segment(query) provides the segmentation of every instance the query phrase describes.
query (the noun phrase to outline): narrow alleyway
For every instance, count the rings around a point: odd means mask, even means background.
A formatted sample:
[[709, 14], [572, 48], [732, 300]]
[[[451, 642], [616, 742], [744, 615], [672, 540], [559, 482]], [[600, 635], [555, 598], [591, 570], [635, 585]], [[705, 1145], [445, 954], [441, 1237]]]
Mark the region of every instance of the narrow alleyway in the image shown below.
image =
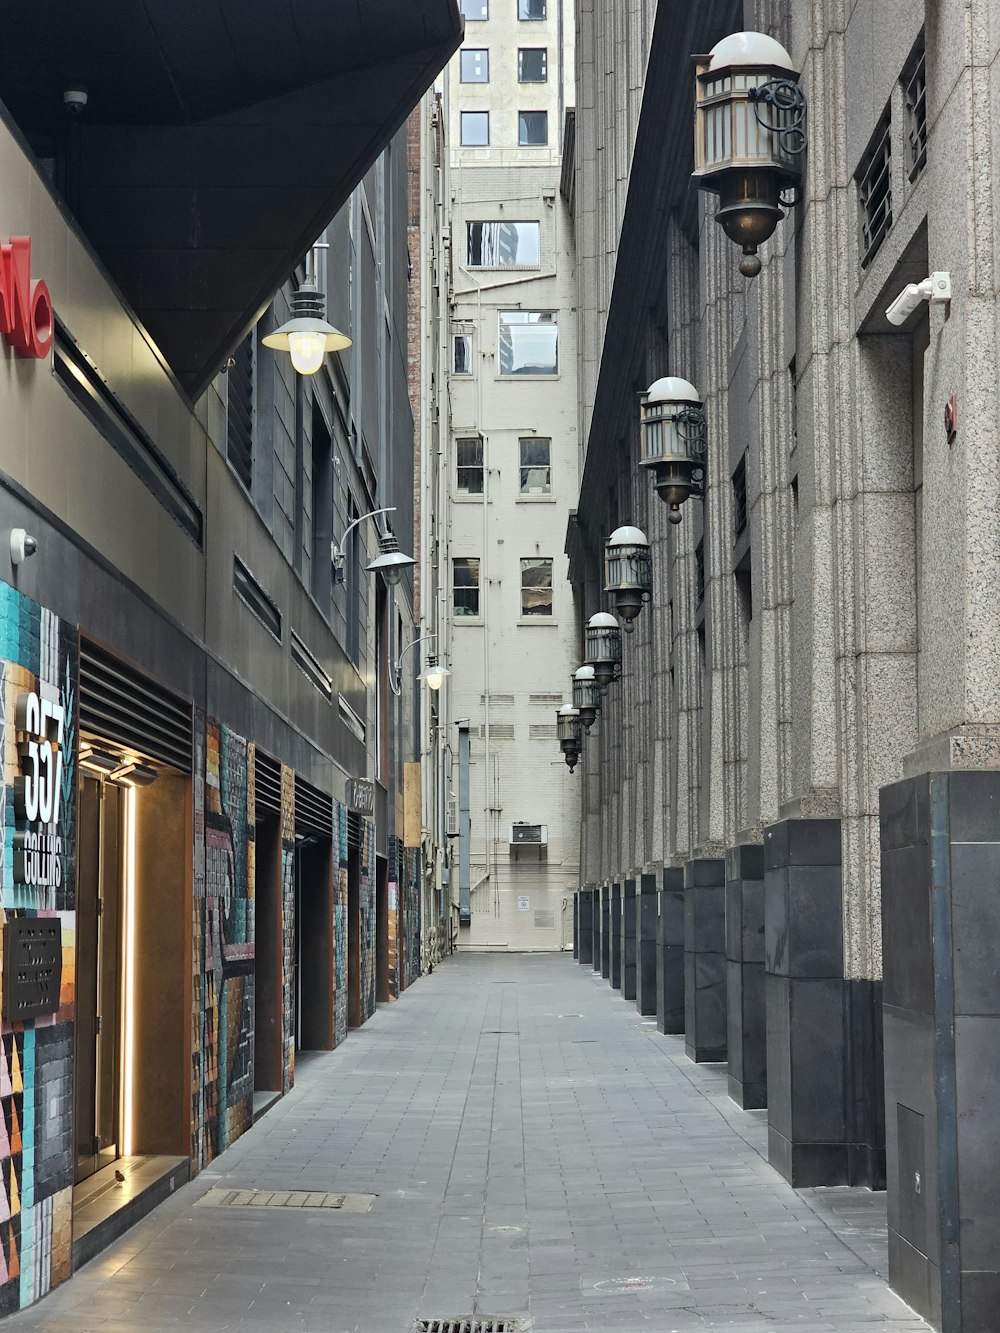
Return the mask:
[[[211, 1167], [43, 1303], [5, 1322], [10, 1331], [133, 1333], [162, 1329], [408, 1333], [416, 1317], [516, 1316], [535, 1333], [724, 1329], [736, 1333], [797, 1327], [812, 1333], [860, 1333], [881, 1326], [905, 1333], [927, 1328], [886, 1288], [883, 1197], [852, 1190], [792, 1192], [766, 1164], [764, 1113], [740, 1113], [725, 1096], [723, 1072], [686, 1061], [681, 1039], [663, 1037], [591, 973], [564, 956], [459, 956], [422, 980], [330, 1055], [301, 1059], [295, 1091]], [[236, 1189], [377, 1194], [370, 1211], [217, 1205]]]

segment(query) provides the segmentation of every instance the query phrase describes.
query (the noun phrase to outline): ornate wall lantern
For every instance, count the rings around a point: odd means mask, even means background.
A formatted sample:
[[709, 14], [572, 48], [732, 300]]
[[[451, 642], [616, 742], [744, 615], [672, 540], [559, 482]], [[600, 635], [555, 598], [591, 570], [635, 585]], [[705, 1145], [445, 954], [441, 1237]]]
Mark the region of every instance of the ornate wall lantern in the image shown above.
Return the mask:
[[757, 247], [768, 239], [794, 199], [783, 198], [783, 191], [799, 187], [802, 175], [801, 156], [806, 146], [806, 101], [788, 53], [775, 39], [757, 32], [739, 32], [722, 39], [706, 57], [696, 57], [695, 177], [699, 187], [721, 195], [716, 217], [728, 236], [744, 250], [739, 272], [750, 278], [761, 271]]
[[572, 677], [572, 701], [579, 713], [581, 725], [588, 735], [602, 706], [601, 693], [593, 666], [586, 664], [578, 668]]
[[634, 526], [623, 526], [614, 531], [605, 546], [605, 592], [612, 596], [615, 611], [624, 624], [625, 632], [633, 632], [632, 623], [642, 609], [642, 605], [651, 598], [652, 570], [648, 540], [643, 532]]
[[571, 704], [565, 704], [557, 712], [557, 733], [561, 751], [568, 766], [572, 772], [578, 762], [582, 748], [582, 728], [579, 710]]
[[587, 624], [585, 632], [585, 662], [594, 669], [597, 684], [602, 691], [621, 675], [622, 646], [621, 629], [614, 617], [606, 612], [600, 612], [591, 617]]
[[641, 398], [641, 418], [642, 455], [640, 465], [654, 470], [654, 486], [660, 498], [670, 506], [669, 519], [674, 524], [681, 522], [680, 506], [692, 495], [702, 496], [705, 471], [706, 441], [705, 415], [697, 390], [687, 380], [669, 376], [657, 380]]

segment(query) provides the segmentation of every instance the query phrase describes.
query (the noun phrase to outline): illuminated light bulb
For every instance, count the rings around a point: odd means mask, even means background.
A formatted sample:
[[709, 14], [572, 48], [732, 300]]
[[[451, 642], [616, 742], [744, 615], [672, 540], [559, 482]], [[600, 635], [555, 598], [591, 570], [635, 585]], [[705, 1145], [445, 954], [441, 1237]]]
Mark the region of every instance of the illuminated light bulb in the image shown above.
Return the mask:
[[299, 374], [308, 375], [316, 373], [322, 365], [326, 350], [326, 337], [323, 332], [297, 331], [288, 334], [288, 347], [293, 367]]

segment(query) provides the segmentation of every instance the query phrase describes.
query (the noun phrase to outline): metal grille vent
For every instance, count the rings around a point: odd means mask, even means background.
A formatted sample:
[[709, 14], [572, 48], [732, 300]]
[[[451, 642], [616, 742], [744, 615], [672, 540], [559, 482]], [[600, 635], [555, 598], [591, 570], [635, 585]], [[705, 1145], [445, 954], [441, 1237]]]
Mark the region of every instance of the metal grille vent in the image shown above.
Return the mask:
[[555, 925], [555, 917], [554, 910], [550, 909], [536, 909], [534, 913], [534, 928], [539, 929], [553, 929]]
[[428, 1319], [418, 1320], [415, 1327], [417, 1333], [519, 1333], [521, 1326], [518, 1320], [506, 1318], [463, 1318]]
[[293, 628], [290, 633], [290, 652], [292, 659], [321, 695], [328, 701], [332, 700], [333, 692], [333, 683], [332, 678]]
[[117, 743], [150, 758], [161, 761], [190, 774], [192, 759], [192, 725], [190, 704], [92, 642], [83, 639], [80, 650], [80, 728], [98, 739]]
[[347, 840], [349, 848], [360, 849], [362, 841], [362, 816], [355, 812], [349, 810], [347, 818]]
[[530, 724], [529, 729], [529, 739], [534, 740], [550, 740], [555, 739], [558, 730], [554, 724]]
[[922, 41], [911, 57], [903, 77], [906, 135], [908, 179], [912, 182], [919, 176], [926, 164], [927, 156], [927, 123], [925, 52]]
[[255, 755], [255, 800], [257, 816], [264, 812], [280, 814], [281, 808], [281, 769], [279, 763], [257, 748]]
[[234, 555], [234, 569], [233, 586], [236, 593], [246, 606], [275, 639], [281, 642], [282, 630], [282, 622], [280, 610], [251, 572], [239, 557]]
[[[489, 733], [491, 741], [510, 740], [515, 739], [515, 726], [511, 723], [502, 723], [492, 722], [489, 728]], [[486, 725], [482, 724], [479, 728], [479, 737], [485, 740], [487, 733]]]
[[373, 1194], [342, 1194], [326, 1192], [286, 1191], [274, 1191], [259, 1189], [238, 1190], [219, 1188], [213, 1188], [197, 1202], [196, 1206], [212, 1207], [324, 1209], [353, 1213], [369, 1213], [378, 1195]]
[[704, 601], [705, 593], [705, 581], [704, 548], [703, 542], [699, 542], [694, 550], [695, 572], [695, 585], [696, 607], [700, 607]]
[[732, 476], [735, 536], [739, 537], [745, 529], [747, 524], [747, 498], [746, 457], [744, 453]]
[[888, 111], [877, 128], [870, 146], [863, 159], [858, 175], [858, 192], [860, 215], [860, 250], [862, 268], [870, 263], [892, 224], [891, 163], [891, 121]]
[[295, 780], [295, 826], [297, 831], [331, 837], [333, 824], [333, 798], [296, 775]]
[[563, 695], [559, 693], [540, 693], [529, 695], [529, 704], [533, 706], [559, 707], [564, 701]]
[[[489, 694], [489, 701], [491, 708], [503, 708], [507, 707], [512, 708], [515, 704], [515, 698], [514, 694], [494, 693]], [[484, 693], [480, 697], [483, 704], [487, 703], [487, 697]]]

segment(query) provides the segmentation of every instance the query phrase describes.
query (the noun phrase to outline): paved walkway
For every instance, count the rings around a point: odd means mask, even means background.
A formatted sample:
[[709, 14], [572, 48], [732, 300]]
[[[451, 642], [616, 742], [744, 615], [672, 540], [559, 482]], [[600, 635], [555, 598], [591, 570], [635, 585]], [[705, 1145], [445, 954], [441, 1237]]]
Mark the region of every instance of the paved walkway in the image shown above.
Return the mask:
[[[518, 1315], [534, 1333], [665, 1333], [709, 1329], [748, 1333], [794, 1328], [813, 1333], [910, 1333], [927, 1327], [886, 1288], [884, 1198], [857, 1189], [793, 1193], [766, 1164], [764, 1114], [739, 1112], [725, 1096], [723, 1071], [687, 1062], [680, 1039], [665, 1037], [569, 956], [463, 956], [447, 962], [330, 1055], [302, 1060], [295, 1090], [210, 1168], [42, 1304], [4, 1322], [4, 1330], [122, 1333], [170, 1329], [280, 1333], [408, 1333], [415, 1317]], [[371, 1212], [210, 1207], [197, 1201], [220, 1187], [376, 1193]]]

